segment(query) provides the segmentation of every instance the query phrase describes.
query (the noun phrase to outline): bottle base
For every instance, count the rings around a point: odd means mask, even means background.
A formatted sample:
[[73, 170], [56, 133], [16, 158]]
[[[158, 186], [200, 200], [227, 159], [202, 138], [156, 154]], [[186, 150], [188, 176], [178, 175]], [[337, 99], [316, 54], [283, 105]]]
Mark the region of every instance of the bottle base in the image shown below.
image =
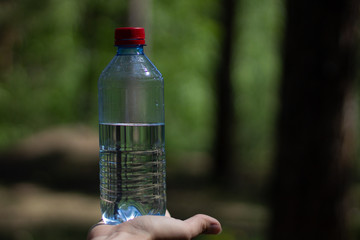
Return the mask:
[[[105, 224], [110, 225], [115, 225], [120, 224], [124, 222], [128, 221], [140, 216], [143, 216], [139, 210], [134, 206], [129, 206], [125, 209], [118, 209], [117, 213], [114, 215], [113, 213], [111, 216], [106, 212], [102, 214], [102, 218]], [[165, 216], [163, 215], [165, 214], [149, 212], [151, 213], [149, 213], [145, 215], [161, 216]]]

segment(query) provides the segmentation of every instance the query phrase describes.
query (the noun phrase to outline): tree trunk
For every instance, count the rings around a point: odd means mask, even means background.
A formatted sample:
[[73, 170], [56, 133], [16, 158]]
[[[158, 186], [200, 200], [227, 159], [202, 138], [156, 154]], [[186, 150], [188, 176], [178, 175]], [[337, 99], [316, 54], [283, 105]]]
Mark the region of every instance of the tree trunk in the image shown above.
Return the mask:
[[151, 45], [152, 39], [151, 32], [152, 4], [152, 0], [131, 0], [129, 1], [128, 2], [128, 12], [127, 25], [130, 27], [143, 27], [145, 30], [145, 38], [147, 46], [146, 49], [146, 55], [151, 57], [151, 51], [152, 43]]
[[349, 180], [349, 175], [353, 149], [349, 143], [352, 129], [347, 125], [353, 119], [351, 108], [347, 108], [355, 73], [356, 31], [359, 1], [351, 0], [316, 1], [302, 0], [287, 0], [287, 24], [285, 33], [283, 75], [281, 90], [281, 103], [278, 130], [277, 155], [272, 190], [271, 206], [272, 210], [272, 222], [270, 228], [270, 239], [278, 240], [317, 239], [338, 240], [347, 239], [346, 232], [346, 206], [345, 201]]
[[235, 34], [233, 34], [236, 4], [236, 0], [226, 0], [222, 2], [223, 10], [222, 8], [221, 24], [223, 29], [221, 46], [217, 72], [216, 73], [216, 82], [215, 87], [217, 103], [216, 124], [214, 147], [215, 166], [213, 170], [213, 176], [216, 181], [227, 184], [231, 183], [232, 179], [234, 176], [234, 166], [231, 164], [234, 157], [232, 144], [234, 137], [234, 131], [233, 127], [234, 123], [234, 100], [231, 79], [231, 62], [233, 55], [232, 47]]

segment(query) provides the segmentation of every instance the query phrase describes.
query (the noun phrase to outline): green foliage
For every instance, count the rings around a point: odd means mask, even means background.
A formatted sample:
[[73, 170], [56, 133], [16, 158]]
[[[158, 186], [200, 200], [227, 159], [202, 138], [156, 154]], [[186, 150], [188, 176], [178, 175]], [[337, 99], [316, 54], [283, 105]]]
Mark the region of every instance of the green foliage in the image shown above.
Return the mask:
[[[113, 0], [102, 2], [95, 1], [47, 0], [36, 1], [21, 0], [14, 3], [1, 2], [0, 29], [3, 36], [8, 36], [9, 40], [1, 42], [2, 56], [0, 63], [0, 130], [0, 147], [5, 147], [16, 140], [43, 128], [54, 125], [81, 122], [96, 127], [97, 119], [97, 80], [99, 75], [115, 53], [113, 45], [113, 31], [115, 27], [126, 26], [127, 10], [127, 2]], [[221, 2], [215, 0], [203, 1], [171, 1], [160, 0], [152, 2], [151, 28], [146, 30], [149, 37], [150, 57], [165, 77], [166, 121], [167, 126], [166, 135], [168, 152], [175, 154], [185, 151], [211, 151], [214, 135], [214, 118], [216, 102], [214, 94], [215, 69], [218, 63], [221, 35], [223, 30], [219, 24]], [[279, 64], [278, 54], [281, 12], [281, 7], [278, 0], [268, 1], [257, 1], [243, 0], [238, 9], [236, 43], [234, 47], [235, 55], [233, 62], [233, 82], [236, 98], [238, 124], [234, 132], [239, 137], [234, 145], [253, 163], [267, 161], [269, 157], [274, 112], [276, 108], [276, 93]]]
[[153, 26], [153, 56], [151, 58], [161, 71], [165, 79], [165, 98], [166, 102], [167, 146], [170, 150], [177, 152], [186, 150], [191, 151], [202, 151], [210, 150], [212, 142], [214, 122], [214, 109], [215, 101], [212, 87], [214, 80], [214, 63], [216, 63], [219, 46], [219, 25], [214, 17], [216, 16], [217, 2], [213, 0], [205, 1], [155, 1], [153, 8], [154, 13]]
[[97, 77], [106, 65], [113, 51], [112, 43], [113, 29], [123, 18], [127, 7], [117, 1], [110, 1], [100, 4], [95, 1], [45, 0], [35, 2], [23, 0], [15, 3], [8, 3], [4, 2], [0, 4], [7, 17], [2, 18], [0, 24], [0, 31], [10, 40], [1, 42], [2, 55], [3, 59], [0, 66], [0, 125], [1, 132], [0, 139], [0, 147], [4, 147], [18, 139], [47, 126], [77, 122], [84, 122], [88, 124], [94, 124], [97, 120]]
[[275, 125], [278, 100], [278, 88], [281, 66], [280, 54], [281, 50], [283, 10], [282, 1], [278, 0], [267, 1], [255, 0], [243, 0], [238, 12], [237, 22], [238, 36], [237, 40], [238, 44], [234, 47], [234, 51], [237, 53], [233, 62], [234, 87], [236, 94], [235, 104], [238, 121], [237, 130], [238, 134], [239, 158], [242, 158], [241, 167], [247, 169], [255, 174], [264, 174], [270, 166], [274, 141]]

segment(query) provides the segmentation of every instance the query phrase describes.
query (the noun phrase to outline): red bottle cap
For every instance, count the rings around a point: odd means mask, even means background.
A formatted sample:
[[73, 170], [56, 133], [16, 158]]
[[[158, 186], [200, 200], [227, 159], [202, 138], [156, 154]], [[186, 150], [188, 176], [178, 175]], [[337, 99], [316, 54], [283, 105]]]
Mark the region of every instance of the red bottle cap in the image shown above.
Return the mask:
[[136, 27], [123, 27], [121, 28], [116, 28], [115, 31], [115, 45], [144, 45], [145, 43], [145, 33], [144, 28]]

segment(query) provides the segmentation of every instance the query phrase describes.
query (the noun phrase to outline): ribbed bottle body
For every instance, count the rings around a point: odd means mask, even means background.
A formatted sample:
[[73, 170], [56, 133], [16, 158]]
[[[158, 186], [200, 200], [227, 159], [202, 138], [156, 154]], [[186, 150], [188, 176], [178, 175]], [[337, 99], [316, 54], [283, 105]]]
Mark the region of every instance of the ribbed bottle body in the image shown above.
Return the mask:
[[108, 224], [117, 224], [142, 215], [165, 215], [166, 207], [166, 179], [164, 105], [164, 86], [163, 79], [160, 73], [147, 57], [143, 54], [142, 46], [134, 47], [119, 47], [118, 53], [104, 70], [101, 75], [98, 82], [99, 100], [100, 183], [100, 202], [103, 220]]

